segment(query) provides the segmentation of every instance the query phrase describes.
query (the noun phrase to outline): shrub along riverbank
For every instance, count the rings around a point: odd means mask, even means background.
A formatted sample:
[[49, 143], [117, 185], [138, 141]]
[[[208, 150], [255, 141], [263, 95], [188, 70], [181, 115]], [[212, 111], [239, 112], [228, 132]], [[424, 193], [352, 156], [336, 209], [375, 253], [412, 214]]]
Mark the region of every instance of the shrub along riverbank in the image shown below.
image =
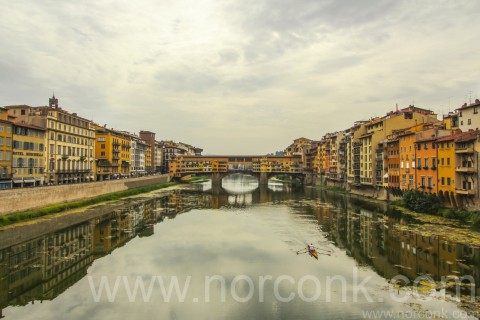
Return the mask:
[[126, 190], [103, 195], [79, 201], [56, 204], [42, 208], [9, 214], [10, 215], [0, 216], [0, 226], [3, 226], [31, 219], [40, 217], [73, 209], [84, 207], [109, 201], [115, 201], [124, 198], [168, 187], [178, 184], [174, 182], [166, 182], [158, 184], [142, 187], [134, 188]]
[[470, 211], [463, 209], [447, 208], [443, 208], [439, 199], [435, 195], [424, 193], [418, 190], [409, 190], [404, 192], [402, 199], [400, 200], [390, 202], [391, 205], [399, 206], [414, 211], [414, 212], [425, 213], [446, 218], [460, 221], [464, 223], [471, 224], [472, 228], [480, 230], [480, 211]]
[[[480, 211], [469, 211], [464, 209], [448, 208], [443, 207], [438, 197], [432, 194], [424, 193], [418, 190], [409, 190], [404, 192], [402, 199], [388, 202], [389, 205], [395, 206], [407, 209], [417, 213], [424, 213], [449, 219], [460, 221], [470, 226], [474, 229], [480, 231]], [[348, 194], [348, 191], [342, 188], [323, 186], [317, 186], [317, 188], [344, 194]]]

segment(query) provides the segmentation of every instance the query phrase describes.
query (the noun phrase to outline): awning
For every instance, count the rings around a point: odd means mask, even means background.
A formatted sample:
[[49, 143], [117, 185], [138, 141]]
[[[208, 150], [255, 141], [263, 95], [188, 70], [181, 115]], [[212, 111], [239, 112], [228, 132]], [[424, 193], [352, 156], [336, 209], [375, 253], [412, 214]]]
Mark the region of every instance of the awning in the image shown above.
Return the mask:
[[12, 179], [13, 183], [22, 183], [23, 181], [23, 179], [13, 179], [13, 181]]
[[24, 179], [24, 183], [35, 183], [35, 179], [33, 178], [26, 178], [28, 179]]
[[389, 173], [387, 172], [383, 177], [384, 179], [389, 177]]

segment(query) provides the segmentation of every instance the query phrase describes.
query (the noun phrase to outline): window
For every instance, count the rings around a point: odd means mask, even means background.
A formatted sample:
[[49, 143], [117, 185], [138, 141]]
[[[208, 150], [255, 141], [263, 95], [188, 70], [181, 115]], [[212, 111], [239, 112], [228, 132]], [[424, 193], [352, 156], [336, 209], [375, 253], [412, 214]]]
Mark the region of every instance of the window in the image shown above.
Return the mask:
[[104, 149], [105, 149], [105, 144], [101, 144], [101, 148]]
[[425, 158], [424, 161], [425, 164], [424, 165], [425, 168], [428, 168], [428, 161], [429, 163], [428, 158]]
[[428, 188], [432, 188], [432, 177], [430, 177], [432, 176], [428, 177]]
[[425, 143], [424, 145], [424, 149], [427, 150], [428, 150], [428, 143]]
[[441, 158], [441, 165], [444, 165], [444, 158]]
[[4, 144], [4, 137], [0, 137], [0, 146], [3, 146]]
[[0, 126], [0, 132], [4, 132], [4, 126]]
[[471, 125], [471, 119], [468, 119], [468, 125]]
[[479, 113], [478, 112], [478, 107], [474, 107], [473, 112], [475, 114]]
[[423, 175], [421, 178], [421, 186], [424, 187], [425, 187], [425, 178]]
[[443, 177], [442, 176], [441, 181], [442, 186], [445, 185], [445, 177]]
[[10, 151], [6, 151], [6, 155], [5, 160], [10, 161], [11, 159], [11, 152]]
[[3, 160], [4, 152], [2, 151], [0, 151], [0, 160]]
[[417, 158], [417, 167], [421, 168], [421, 158]]
[[417, 149], [420, 150], [421, 150], [421, 144], [417, 144]]
[[409, 176], [409, 185], [412, 185], [413, 187], [414, 183], [414, 176], [415, 175], [411, 174]]
[[434, 156], [432, 159], [432, 168], [436, 167], [437, 163], [437, 160]]
[[104, 157], [105, 156], [105, 152], [101, 152], [101, 156]]
[[447, 165], [450, 165], [450, 158], [447, 158]]
[[450, 186], [451, 184], [451, 178], [449, 177], [447, 177], [447, 185]]

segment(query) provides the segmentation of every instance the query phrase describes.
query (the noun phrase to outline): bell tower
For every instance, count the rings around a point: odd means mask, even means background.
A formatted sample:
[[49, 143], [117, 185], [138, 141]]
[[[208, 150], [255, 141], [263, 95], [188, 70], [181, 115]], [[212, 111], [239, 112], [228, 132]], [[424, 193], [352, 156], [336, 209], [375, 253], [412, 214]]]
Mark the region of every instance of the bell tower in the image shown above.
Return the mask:
[[52, 98], [49, 98], [49, 107], [56, 108], [58, 108], [58, 100], [59, 99], [55, 98], [54, 92]]

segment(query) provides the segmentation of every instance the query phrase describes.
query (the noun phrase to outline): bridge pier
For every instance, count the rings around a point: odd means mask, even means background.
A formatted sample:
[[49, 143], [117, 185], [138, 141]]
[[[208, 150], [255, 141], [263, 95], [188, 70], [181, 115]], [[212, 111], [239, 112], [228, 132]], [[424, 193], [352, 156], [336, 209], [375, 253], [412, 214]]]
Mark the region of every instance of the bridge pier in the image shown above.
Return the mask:
[[313, 173], [307, 172], [309, 173], [305, 173], [304, 180], [304, 185], [314, 185], [316, 182], [316, 175]]
[[268, 177], [267, 172], [260, 172], [259, 181], [259, 185], [261, 186], [268, 185]]
[[226, 176], [223, 174], [218, 172], [214, 172], [213, 174], [212, 172], [211, 179], [212, 183], [212, 187], [215, 186], [221, 186], [221, 183], [222, 179]]

